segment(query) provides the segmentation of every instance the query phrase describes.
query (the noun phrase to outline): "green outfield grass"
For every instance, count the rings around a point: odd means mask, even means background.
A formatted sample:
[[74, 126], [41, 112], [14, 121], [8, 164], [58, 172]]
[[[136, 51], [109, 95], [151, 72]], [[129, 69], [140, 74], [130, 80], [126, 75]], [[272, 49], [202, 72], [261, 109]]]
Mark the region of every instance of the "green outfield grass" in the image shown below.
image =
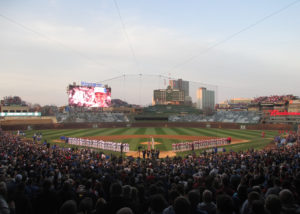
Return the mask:
[[[265, 131], [265, 138], [261, 138], [262, 130], [242, 130], [224, 129], [202, 128], [95, 128], [93, 129], [76, 129], [40, 130], [36, 130], [26, 131], [26, 137], [31, 138], [34, 133], [42, 132], [44, 141], [45, 139], [52, 144], [59, 144], [54, 140], [59, 140], [61, 136], [74, 137], [104, 136], [119, 135], [178, 135], [201, 136], [229, 137], [245, 140], [249, 140], [249, 142], [241, 144], [231, 145], [226, 146], [227, 151], [231, 150], [235, 151], [239, 151], [246, 150], [251, 148], [256, 149], [260, 149], [269, 143], [277, 133], [277, 131]], [[171, 143], [181, 142], [181, 140], [171, 139], [155, 139], [155, 141], [161, 143], [155, 147], [163, 151], [171, 150], [172, 148]], [[130, 150], [137, 150], [141, 142], [146, 142], [150, 139], [144, 138], [138, 139], [127, 139], [117, 141], [131, 144], [130, 145]], [[184, 155], [188, 153], [178, 153], [178, 155]], [[64, 146], [66, 145], [60, 142], [60, 146]]]

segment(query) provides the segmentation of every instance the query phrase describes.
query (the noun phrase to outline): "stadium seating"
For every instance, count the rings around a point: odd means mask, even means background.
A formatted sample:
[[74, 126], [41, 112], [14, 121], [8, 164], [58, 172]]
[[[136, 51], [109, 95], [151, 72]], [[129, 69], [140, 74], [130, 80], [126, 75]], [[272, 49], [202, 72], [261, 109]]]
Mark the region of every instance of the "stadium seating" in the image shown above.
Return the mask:
[[66, 122], [75, 122], [79, 123], [88, 122], [127, 122], [129, 121], [127, 117], [127, 116], [122, 113], [118, 113], [94, 112], [70, 112], [68, 113], [59, 113], [56, 115], [57, 119], [57, 121], [61, 123]]
[[281, 96], [277, 95], [273, 95], [271, 96], [263, 96], [255, 98], [252, 103], [257, 103], [255, 104], [261, 103], [265, 104], [269, 103], [274, 104], [279, 103], [283, 103], [290, 100], [295, 99], [295, 96], [291, 95], [283, 95]]
[[255, 112], [248, 112], [244, 111], [238, 112], [224, 111], [220, 111], [211, 116], [202, 116], [204, 115], [191, 114], [183, 116], [174, 115], [169, 117], [169, 121], [174, 122], [215, 122], [234, 123], [259, 123], [260, 119], [261, 119], [260, 115]]

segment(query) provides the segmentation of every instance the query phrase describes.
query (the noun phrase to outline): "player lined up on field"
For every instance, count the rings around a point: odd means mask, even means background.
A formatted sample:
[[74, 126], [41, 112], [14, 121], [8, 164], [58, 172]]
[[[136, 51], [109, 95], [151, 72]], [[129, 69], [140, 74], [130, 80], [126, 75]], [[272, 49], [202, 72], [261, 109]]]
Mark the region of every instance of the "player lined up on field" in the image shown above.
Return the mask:
[[118, 152], [129, 152], [129, 144], [127, 143], [114, 142], [108, 141], [98, 140], [94, 140], [82, 138], [68, 138], [68, 143], [73, 145], [82, 146], [91, 147], [99, 149], [108, 150]]
[[229, 138], [218, 138], [216, 139], [201, 140], [190, 142], [184, 142], [180, 143], [172, 144], [172, 149], [175, 151], [190, 151], [202, 149], [216, 146], [228, 144], [230, 143], [228, 139]]

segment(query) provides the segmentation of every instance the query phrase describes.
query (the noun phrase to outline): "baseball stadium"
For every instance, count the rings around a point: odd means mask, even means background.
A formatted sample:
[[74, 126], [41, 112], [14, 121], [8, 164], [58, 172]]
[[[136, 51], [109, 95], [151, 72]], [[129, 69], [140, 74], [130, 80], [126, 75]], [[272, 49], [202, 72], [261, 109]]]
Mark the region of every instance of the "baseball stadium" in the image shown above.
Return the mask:
[[[67, 91], [69, 104], [65, 106], [31, 106], [17, 96], [4, 98], [1, 102], [0, 154], [1, 166], [0, 198], [3, 192], [8, 195], [7, 202], [15, 202], [16, 208], [5, 207], [0, 209], [30, 213], [71, 214], [83, 213], [140, 214], [168, 213], [170, 209], [179, 214], [204, 213], [217, 213], [221, 210], [231, 214], [239, 213], [243, 214], [247, 211], [241, 211], [247, 202], [247, 196], [256, 198], [257, 203], [263, 203], [259, 192], [269, 200], [276, 200], [278, 205], [264, 205], [272, 214], [279, 210], [287, 210], [297, 214], [299, 196], [297, 177], [299, 168], [299, 140], [300, 133], [299, 120], [300, 99], [294, 95], [266, 96], [250, 99], [236, 99], [216, 104], [214, 94], [218, 92], [198, 86], [196, 99], [184, 95], [190, 93], [189, 82], [180, 80], [170, 80], [166, 89], [153, 90], [153, 104], [148, 106], [132, 105], [120, 99], [111, 99], [113, 87], [87, 83], [69, 85]], [[295, 194], [295, 199], [288, 202], [278, 198], [285, 194], [291, 199]], [[6, 190], [1, 190], [1, 185], [10, 187]], [[280, 185], [277, 195], [272, 192]], [[235, 204], [237, 200], [241, 203]]]
[[[107, 79], [99, 83], [91, 83], [83, 82], [79, 85], [75, 83], [71, 84], [67, 87], [68, 105], [60, 107], [54, 106], [29, 106], [19, 97], [6, 97], [1, 102], [1, 126], [3, 130], [12, 131], [24, 140], [30, 140], [59, 147], [91, 149], [108, 155], [112, 155], [137, 158], [149, 158], [154, 151], [159, 153], [158, 158], [193, 155], [198, 155], [204, 152], [221, 152], [258, 150], [274, 146], [274, 137], [280, 134], [296, 133], [298, 128], [300, 104], [299, 99], [294, 95], [264, 96], [253, 98], [245, 98], [228, 100], [222, 103], [216, 103], [219, 92], [217, 86], [200, 83], [158, 75], [127, 75]], [[144, 105], [130, 104], [129, 102], [143, 102], [143, 99], [151, 100], [152, 96], [152, 105]], [[158, 82], [157, 86], [153, 86], [153, 82]], [[120, 86], [127, 85], [126, 89]], [[143, 84], [135, 84], [140, 81]], [[143, 95], [139, 94], [143, 90]]]
[[0, 5], [0, 164], [0, 214], [300, 214], [300, 51], [300, 0], [202, 1], [158, 0], [154, 1], [120, 0], [105, 1], [41, 0], [1, 0]]

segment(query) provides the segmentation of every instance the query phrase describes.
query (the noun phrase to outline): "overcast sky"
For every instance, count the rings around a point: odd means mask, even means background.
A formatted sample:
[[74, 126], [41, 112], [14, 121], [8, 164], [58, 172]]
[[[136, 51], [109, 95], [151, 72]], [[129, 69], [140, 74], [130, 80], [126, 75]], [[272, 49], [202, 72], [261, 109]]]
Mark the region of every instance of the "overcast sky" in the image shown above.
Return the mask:
[[[98, 82], [122, 75], [143, 74], [143, 76], [135, 76], [110, 81], [113, 98], [123, 98], [130, 102], [138, 104], [151, 104], [152, 89], [165, 86], [163, 78], [146, 76], [150, 75], [164, 75], [218, 86], [217, 96], [219, 101], [231, 98], [278, 94], [291, 94], [300, 96], [300, 1], [280, 0], [186, 0], [61, 0], [0, 0], [0, 97], [19, 95], [23, 100], [33, 103], [63, 105], [67, 104], [66, 86], [71, 82]], [[134, 85], [129, 81], [135, 81]]]

